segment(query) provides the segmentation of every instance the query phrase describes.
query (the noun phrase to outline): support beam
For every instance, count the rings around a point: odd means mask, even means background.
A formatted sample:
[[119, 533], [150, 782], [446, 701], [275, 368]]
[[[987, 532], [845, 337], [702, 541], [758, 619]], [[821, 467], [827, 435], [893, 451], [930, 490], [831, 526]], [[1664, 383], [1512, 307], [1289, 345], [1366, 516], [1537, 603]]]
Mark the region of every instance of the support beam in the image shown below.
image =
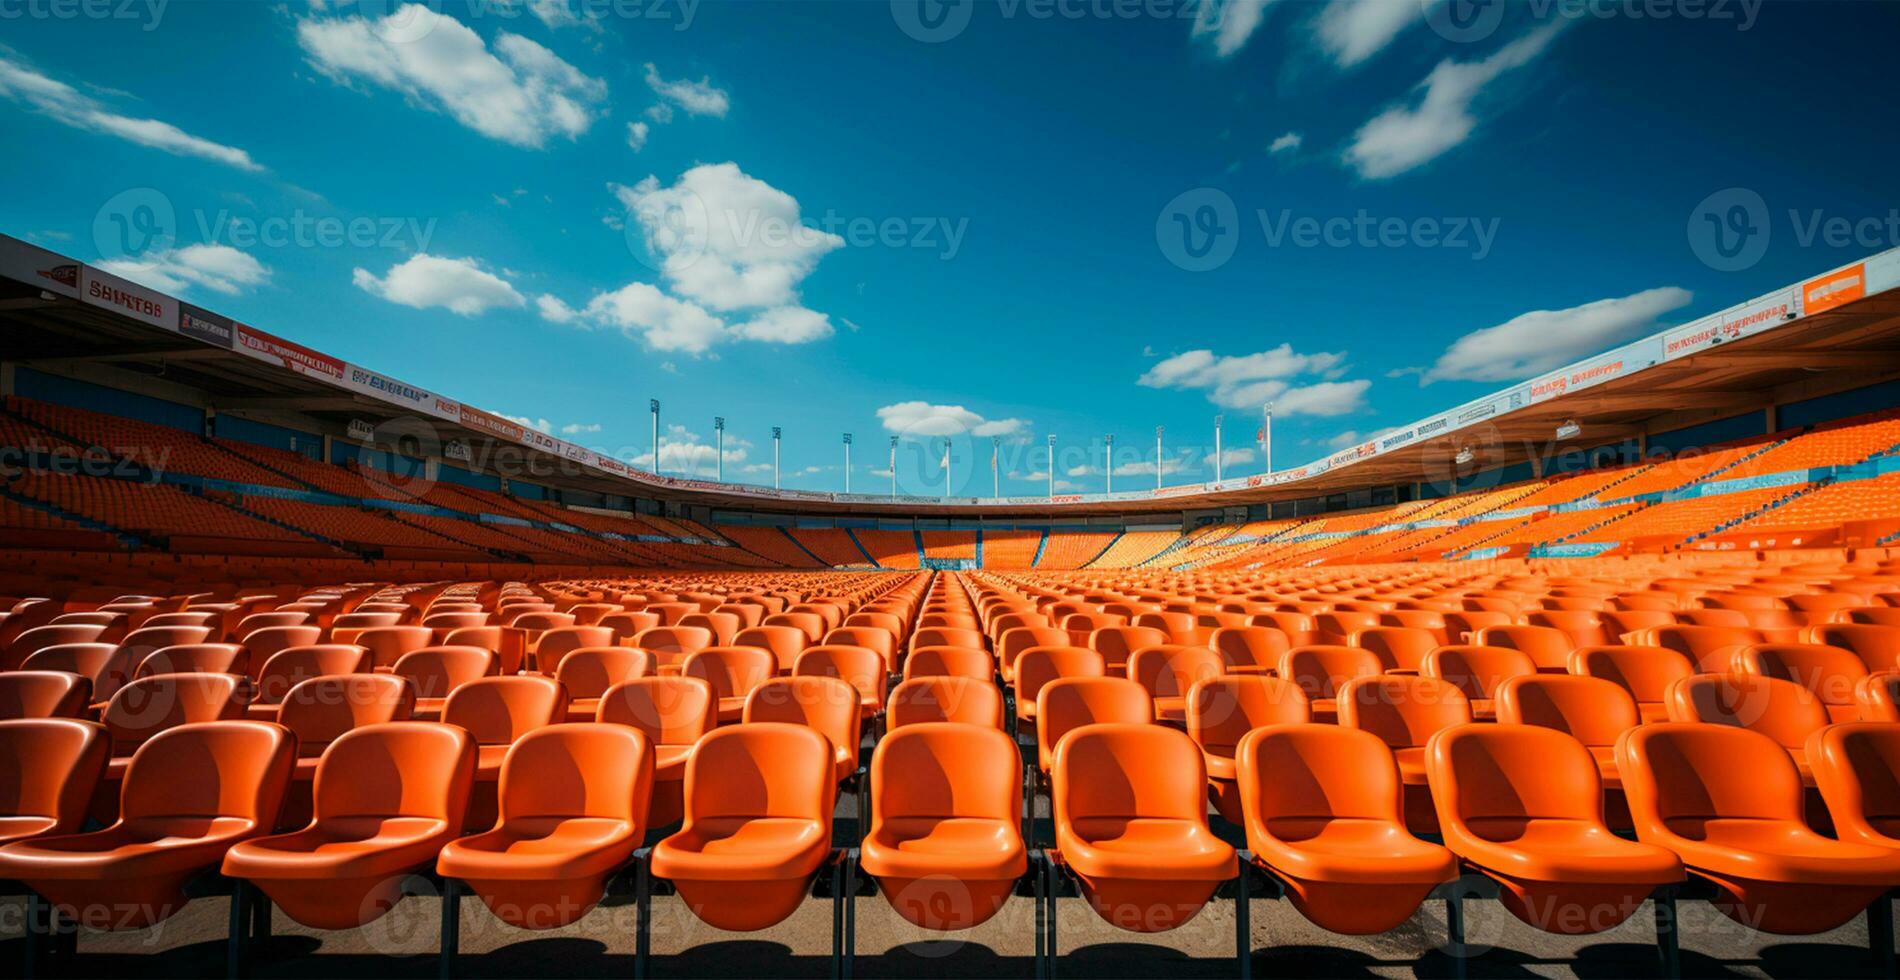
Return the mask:
[[1806, 368], [1827, 369], [1839, 368], [1869, 370], [1900, 367], [1900, 350], [1821, 350], [1717, 349], [1694, 356], [1693, 363], [1698, 367], [1734, 366], [1767, 369], [1779, 368], [1798, 369]]

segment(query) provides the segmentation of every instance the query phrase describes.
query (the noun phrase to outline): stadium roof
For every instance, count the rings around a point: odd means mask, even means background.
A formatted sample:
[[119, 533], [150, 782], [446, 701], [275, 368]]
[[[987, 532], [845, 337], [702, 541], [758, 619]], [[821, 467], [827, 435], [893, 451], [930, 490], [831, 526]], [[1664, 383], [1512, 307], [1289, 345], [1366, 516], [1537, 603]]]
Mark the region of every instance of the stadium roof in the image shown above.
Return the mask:
[[[1120, 493], [988, 498], [821, 493], [657, 476], [595, 451], [545, 434], [370, 368], [354, 365], [16, 239], [0, 236], [0, 320], [6, 335], [0, 359], [56, 372], [92, 365], [196, 389], [219, 411], [293, 412], [329, 423], [341, 438], [435, 450], [520, 479], [604, 493], [676, 500], [705, 506], [828, 514], [962, 516], [1078, 516], [1176, 512], [1300, 498], [1397, 483], [1439, 481], [1709, 419], [1900, 377], [1900, 248], [1779, 289], [1423, 419], [1306, 465], [1261, 476]], [[1574, 420], [1580, 431], [1560, 439], [1556, 430]]]

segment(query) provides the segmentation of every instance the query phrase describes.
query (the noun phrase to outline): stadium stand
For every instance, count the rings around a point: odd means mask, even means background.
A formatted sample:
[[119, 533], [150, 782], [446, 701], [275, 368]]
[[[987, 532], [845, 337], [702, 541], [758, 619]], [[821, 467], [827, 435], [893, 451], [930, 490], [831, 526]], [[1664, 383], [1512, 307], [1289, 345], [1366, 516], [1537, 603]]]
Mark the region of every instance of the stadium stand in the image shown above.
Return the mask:
[[1040, 569], [1063, 570], [1079, 569], [1099, 557], [1118, 536], [1111, 533], [1090, 533], [1051, 529], [1041, 557], [1035, 567]]
[[853, 537], [879, 566], [886, 568], [913, 569], [920, 567], [920, 546], [915, 532], [866, 529], [851, 529], [846, 532]]

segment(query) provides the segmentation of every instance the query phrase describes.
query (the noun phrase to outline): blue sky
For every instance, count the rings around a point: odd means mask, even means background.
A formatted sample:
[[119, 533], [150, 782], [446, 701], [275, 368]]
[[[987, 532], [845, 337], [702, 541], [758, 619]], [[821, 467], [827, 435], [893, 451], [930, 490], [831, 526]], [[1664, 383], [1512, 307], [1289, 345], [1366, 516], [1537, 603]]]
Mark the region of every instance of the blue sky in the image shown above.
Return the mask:
[[[886, 436], [902, 435], [901, 489], [924, 493], [943, 486], [931, 437], [954, 436], [954, 487], [988, 493], [990, 436], [1001, 436], [1005, 495], [1046, 489], [1044, 437], [1057, 435], [1059, 487], [1100, 490], [1103, 435], [1116, 435], [1118, 487], [1154, 483], [1153, 426], [1167, 426], [1167, 482], [1211, 480], [1212, 415], [1225, 412], [1229, 478], [1263, 468], [1253, 436], [1264, 402], [1275, 403], [1275, 464], [1284, 467], [1601, 349], [1895, 244], [1897, 135], [1886, 68], [1900, 13], [1893, 4], [1412, 0], [879, 2], [335, 0], [319, 4], [140, 0], [93, 20], [21, 0], [0, 6], [1, 228], [331, 353], [648, 464], [648, 397], [664, 401], [667, 471], [713, 471], [712, 416], [728, 418], [726, 478], [770, 482], [770, 426], [783, 426], [786, 487], [841, 489], [840, 432], [855, 433], [853, 490], [888, 487]], [[1709, 247], [1706, 219], [1740, 199], [1765, 244], [1731, 260]]]

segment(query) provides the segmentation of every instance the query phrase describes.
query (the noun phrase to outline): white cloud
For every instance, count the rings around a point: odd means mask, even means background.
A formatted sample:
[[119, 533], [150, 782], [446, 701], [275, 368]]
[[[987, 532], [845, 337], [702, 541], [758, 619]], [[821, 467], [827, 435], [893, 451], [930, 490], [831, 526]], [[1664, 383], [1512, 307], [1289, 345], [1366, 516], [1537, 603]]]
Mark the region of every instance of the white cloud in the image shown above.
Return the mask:
[[341, 83], [365, 82], [402, 93], [414, 103], [442, 111], [476, 132], [520, 147], [541, 148], [553, 135], [574, 139], [587, 131], [608, 92], [606, 82], [588, 76], [538, 43], [507, 31], [496, 34], [492, 51], [475, 32], [456, 19], [411, 2], [379, 20], [359, 16], [306, 18], [298, 21], [298, 41], [314, 67]]
[[575, 13], [573, 0], [530, 0], [529, 8], [535, 16], [551, 29], [578, 26], [597, 32], [604, 30], [594, 17]]
[[150, 252], [134, 258], [123, 257], [101, 261], [100, 266], [107, 271], [125, 278], [174, 295], [183, 295], [193, 284], [231, 296], [269, 281], [270, 269], [248, 254], [229, 246], [212, 244], [201, 244], [159, 252]]
[[1422, 384], [1442, 380], [1494, 381], [1515, 380], [1547, 372], [1656, 329], [1658, 317], [1691, 303], [1694, 294], [1679, 287], [1661, 287], [1618, 298], [1604, 299], [1565, 309], [1529, 311], [1503, 323], [1469, 333], [1453, 343], [1421, 377]]
[[[678, 424], [669, 424], [661, 440], [660, 459], [662, 471], [668, 474], [710, 478], [717, 473], [720, 455], [718, 446], [706, 444], [698, 433]], [[768, 472], [772, 469], [769, 463], [746, 464], [752, 443], [728, 432], [724, 441], [724, 458], [727, 468], [749, 473]], [[627, 461], [640, 469], [652, 469], [653, 453], [650, 448], [645, 452]]]
[[195, 136], [171, 124], [156, 119], [131, 117], [111, 111], [96, 99], [80, 92], [69, 85], [38, 73], [16, 62], [0, 57], [0, 96], [15, 101], [48, 118], [74, 128], [102, 133], [176, 155], [210, 160], [249, 172], [259, 172], [264, 169], [244, 150]]
[[[1155, 472], [1155, 464], [1153, 460], [1138, 460], [1120, 463], [1115, 466], [1114, 473], [1117, 477], [1130, 476], [1153, 476]], [[1166, 457], [1162, 460], [1161, 469], [1164, 476], [1177, 473], [1189, 469], [1191, 462], [1190, 454], [1179, 454], [1174, 456]]]
[[664, 80], [653, 63], [646, 63], [645, 68], [645, 82], [666, 104], [676, 107], [690, 115], [723, 118], [729, 112], [730, 102], [728, 93], [712, 85], [708, 77], [696, 82], [686, 79], [671, 81]]
[[1269, 144], [1268, 151], [1269, 155], [1277, 155], [1286, 152], [1296, 151], [1303, 145], [1303, 136], [1299, 133], [1290, 131], [1276, 138]]
[[1263, 21], [1266, 9], [1274, 0], [1201, 0], [1191, 34], [1197, 37], [1210, 36], [1216, 55], [1223, 58], [1231, 56], [1244, 46]]
[[524, 416], [517, 416], [496, 412], [494, 414], [524, 427], [546, 434], [551, 434], [553, 426], [551, 422], [544, 418], [536, 418]]
[[596, 434], [602, 431], [602, 425], [595, 423], [584, 424], [580, 423], [571, 423], [561, 427], [561, 432], [566, 435]]
[[357, 287], [391, 302], [419, 309], [440, 307], [462, 316], [475, 316], [494, 308], [518, 308], [526, 305], [526, 299], [509, 283], [484, 269], [473, 258], [449, 258], [420, 253], [391, 268], [381, 279], [361, 267], [354, 269], [353, 282]]
[[1566, 22], [1558, 20], [1510, 43], [1480, 62], [1441, 61], [1417, 88], [1423, 90], [1415, 105], [1394, 104], [1359, 128], [1344, 156], [1345, 162], [1367, 179], [1385, 179], [1421, 166], [1466, 141], [1479, 123], [1472, 113], [1472, 106], [1487, 86], [1508, 71], [1527, 65], [1545, 51]]
[[726, 325], [723, 321], [694, 304], [676, 299], [647, 283], [633, 282], [614, 292], [598, 294], [581, 310], [575, 310], [557, 298], [544, 295], [536, 300], [541, 316], [551, 322], [613, 327], [630, 336], [638, 336], [655, 350], [700, 354], [728, 338]]
[[1330, 381], [1286, 389], [1273, 398], [1272, 402], [1276, 416], [1306, 415], [1328, 417], [1351, 413], [1364, 407], [1364, 396], [1371, 383], [1367, 379], [1347, 381]]
[[642, 230], [647, 249], [661, 264], [672, 291], [716, 311], [795, 306], [798, 284], [813, 271], [824, 255], [844, 244], [842, 237], [803, 225], [799, 202], [789, 194], [742, 172], [735, 163], [694, 166], [667, 188], [652, 174], [633, 186], [609, 185], [632, 219]]
[[995, 437], [1015, 435], [1027, 430], [1031, 423], [1018, 418], [989, 419], [960, 405], [937, 405], [922, 401], [908, 401], [885, 406], [878, 409], [876, 414], [887, 431], [918, 437], [934, 437], [967, 434], [977, 437]]
[[1340, 68], [1351, 67], [1379, 52], [1412, 23], [1422, 18], [1426, 4], [1420, 0], [1331, 0], [1315, 22], [1316, 40]]
[[670, 105], [660, 103], [648, 107], [645, 111], [645, 115], [654, 122], [660, 124], [667, 124], [672, 122], [674, 118], [674, 111]]
[[629, 147], [637, 153], [644, 149], [649, 137], [650, 127], [646, 122], [640, 121], [628, 122], [627, 133], [627, 140]]
[[[1223, 449], [1220, 455], [1223, 467], [1252, 463], [1257, 456], [1252, 449], [1240, 448], [1242, 449]], [[1209, 452], [1202, 460], [1203, 465], [1210, 468], [1215, 465], [1215, 453]]]
[[792, 344], [804, 343], [830, 337], [834, 331], [827, 316], [798, 306], [790, 306], [766, 310], [750, 320], [732, 327], [733, 334], [739, 338], [773, 343]]
[[1288, 379], [1305, 374], [1319, 374], [1340, 369], [1346, 356], [1342, 353], [1300, 354], [1284, 343], [1275, 349], [1239, 356], [1216, 355], [1208, 349], [1193, 350], [1172, 356], [1157, 363], [1139, 378], [1137, 383], [1145, 387], [1206, 390], [1211, 401], [1228, 408], [1256, 408], [1286, 392], [1290, 386]]

